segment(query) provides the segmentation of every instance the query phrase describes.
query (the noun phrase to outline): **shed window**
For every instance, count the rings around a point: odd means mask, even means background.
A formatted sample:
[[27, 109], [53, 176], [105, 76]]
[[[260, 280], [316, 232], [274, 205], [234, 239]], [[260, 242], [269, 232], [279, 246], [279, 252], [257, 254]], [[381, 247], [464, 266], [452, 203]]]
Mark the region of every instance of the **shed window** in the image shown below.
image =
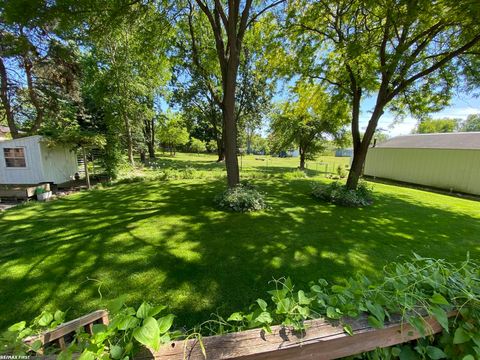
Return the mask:
[[26, 167], [25, 154], [24, 148], [22, 147], [19, 147], [15, 148], [3, 148], [6, 167], [13, 168], [19, 168]]

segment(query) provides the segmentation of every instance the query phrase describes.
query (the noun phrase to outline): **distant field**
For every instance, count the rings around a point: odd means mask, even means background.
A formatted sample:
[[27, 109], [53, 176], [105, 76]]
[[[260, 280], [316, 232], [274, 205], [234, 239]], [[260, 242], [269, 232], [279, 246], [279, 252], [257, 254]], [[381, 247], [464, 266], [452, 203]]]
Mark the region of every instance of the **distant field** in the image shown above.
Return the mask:
[[[208, 318], [212, 312], [225, 314], [244, 309], [258, 297], [264, 297], [272, 277], [290, 276], [299, 287], [319, 278], [341, 281], [359, 272], [374, 276], [386, 264], [416, 252], [422, 255], [457, 261], [464, 259], [468, 250], [473, 258], [480, 257], [480, 202], [473, 201], [396, 186], [374, 184], [375, 202], [373, 206], [361, 209], [339, 207], [319, 202], [310, 196], [311, 183], [328, 181], [312, 161], [308, 163], [308, 178], [297, 177], [298, 158], [256, 160], [259, 156], [242, 157], [242, 176], [252, 181], [265, 195], [271, 209], [256, 213], [242, 214], [220, 211], [215, 206], [213, 198], [226, 187], [224, 164], [217, 164], [213, 155], [178, 154], [175, 158], [161, 156], [156, 162], [157, 170], [147, 169], [135, 171], [131, 174], [152, 177], [161, 171], [190, 168], [191, 179], [133, 181], [108, 188], [78, 193], [52, 202], [19, 207], [0, 214], [0, 329], [14, 322], [34, 317], [45, 307], [68, 309], [71, 318], [101, 307], [104, 300], [126, 293], [129, 304], [136, 305], [143, 300], [166, 305], [177, 315], [176, 324], [190, 326]], [[332, 168], [349, 161], [345, 158], [321, 157], [318, 162], [328, 162]]]

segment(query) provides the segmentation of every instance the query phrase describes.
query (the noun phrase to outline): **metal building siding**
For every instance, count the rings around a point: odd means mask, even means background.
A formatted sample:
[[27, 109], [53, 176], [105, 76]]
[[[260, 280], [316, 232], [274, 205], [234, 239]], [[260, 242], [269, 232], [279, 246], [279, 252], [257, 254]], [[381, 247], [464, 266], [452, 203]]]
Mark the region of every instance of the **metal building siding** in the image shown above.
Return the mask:
[[[43, 168], [40, 153], [40, 148], [39, 144], [40, 136], [33, 136], [5, 141], [0, 142], [0, 184], [35, 184], [41, 182], [43, 178]], [[25, 148], [25, 152], [26, 168], [7, 168], [4, 156], [3, 148], [14, 148], [16, 147], [21, 147]]]
[[435, 187], [450, 190], [480, 195], [480, 150], [450, 149], [420, 149], [398, 148], [379, 148], [370, 148], [367, 156], [364, 173], [366, 175]]

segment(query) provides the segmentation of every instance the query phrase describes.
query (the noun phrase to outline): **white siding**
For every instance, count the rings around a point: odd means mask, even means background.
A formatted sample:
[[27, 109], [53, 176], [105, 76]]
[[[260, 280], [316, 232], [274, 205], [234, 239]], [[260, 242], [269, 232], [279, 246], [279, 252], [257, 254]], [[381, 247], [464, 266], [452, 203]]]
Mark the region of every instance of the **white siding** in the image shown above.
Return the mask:
[[43, 164], [45, 182], [53, 182], [58, 184], [66, 182], [74, 178], [74, 174], [78, 171], [76, 154], [65, 147], [55, 146], [57, 147], [49, 147], [40, 141], [41, 156]]
[[[53, 182], [58, 184], [71, 180], [77, 170], [77, 161], [75, 153], [64, 147], [58, 146], [49, 148], [43, 143], [41, 135], [28, 137], [0, 142], [0, 184], [37, 184], [43, 182]], [[14, 148], [21, 147], [25, 148], [26, 168], [7, 168], [6, 165], [3, 148]]]
[[480, 150], [431, 149], [387, 148], [371, 148], [368, 152], [364, 171], [365, 175], [423, 185], [449, 190], [480, 195]]
[[[40, 149], [39, 144], [40, 136], [33, 136], [12, 140], [4, 141], [0, 142], [0, 184], [36, 184], [43, 181], [43, 173], [42, 162], [40, 156]], [[6, 167], [6, 164], [4, 156], [4, 148], [14, 148], [17, 147], [23, 147], [25, 150], [26, 168], [14, 168]]]

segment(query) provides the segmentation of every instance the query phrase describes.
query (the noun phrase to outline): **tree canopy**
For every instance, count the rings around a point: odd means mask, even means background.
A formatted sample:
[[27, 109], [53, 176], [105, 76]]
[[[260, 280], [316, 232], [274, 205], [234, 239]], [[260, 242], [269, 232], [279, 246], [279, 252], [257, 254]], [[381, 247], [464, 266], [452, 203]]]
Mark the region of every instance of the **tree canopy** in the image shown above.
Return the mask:
[[[212, 152], [214, 142], [219, 161], [225, 160], [228, 187], [236, 186], [241, 181], [237, 157], [241, 147], [249, 152], [266, 151], [270, 146], [264, 146], [266, 125], [269, 119], [275, 144], [296, 144], [305, 159], [321, 142], [319, 133], [335, 137], [348, 118], [354, 157], [346, 186], [352, 189], [357, 186], [369, 147], [379, 132], [378, 125], [387, 110], [399, 119], [410, 115], [422, 119], [417, 131], [478, 131], [478, 117], [472, 116], [457, 126], [446, 120], [434, 122], [427, 116], [448, 106], [456, 90], [476, 93], [480, 84], [478, 73], [480, 62], [480, 4], [474, 1], [384, 0], [340, 0], [333, 2], [312, 0], [226, 1], [215, 0], [149, 1], [99, 0], [17, 1], [7, 0], [0, 3], [0, 112], [2, 124], [7, 124], [13, 137], [18, 137], [75, 127], [105, 137], [103, 163], [106, 171], [112, 179], [123, 161], [135, 166], [135, 155], [146, 161], [146, 154], [153, 158], [160, 142], [165, 143], [165, 114], [178, 114], [188, 138], [202, 140]], [[362, 106], [366, 99], [373, 99], [373, 106], [368, 113]], [[360, 120], [363, 112], [368, 118], [364, 128]], [[338, 118], [328, 115], [330, 105], [332, 113], [341, 112]], [[305, 145], [305, 137], [315, 139], [311, 145]], [[292, 93], [287, 90], [297, 83]]]

